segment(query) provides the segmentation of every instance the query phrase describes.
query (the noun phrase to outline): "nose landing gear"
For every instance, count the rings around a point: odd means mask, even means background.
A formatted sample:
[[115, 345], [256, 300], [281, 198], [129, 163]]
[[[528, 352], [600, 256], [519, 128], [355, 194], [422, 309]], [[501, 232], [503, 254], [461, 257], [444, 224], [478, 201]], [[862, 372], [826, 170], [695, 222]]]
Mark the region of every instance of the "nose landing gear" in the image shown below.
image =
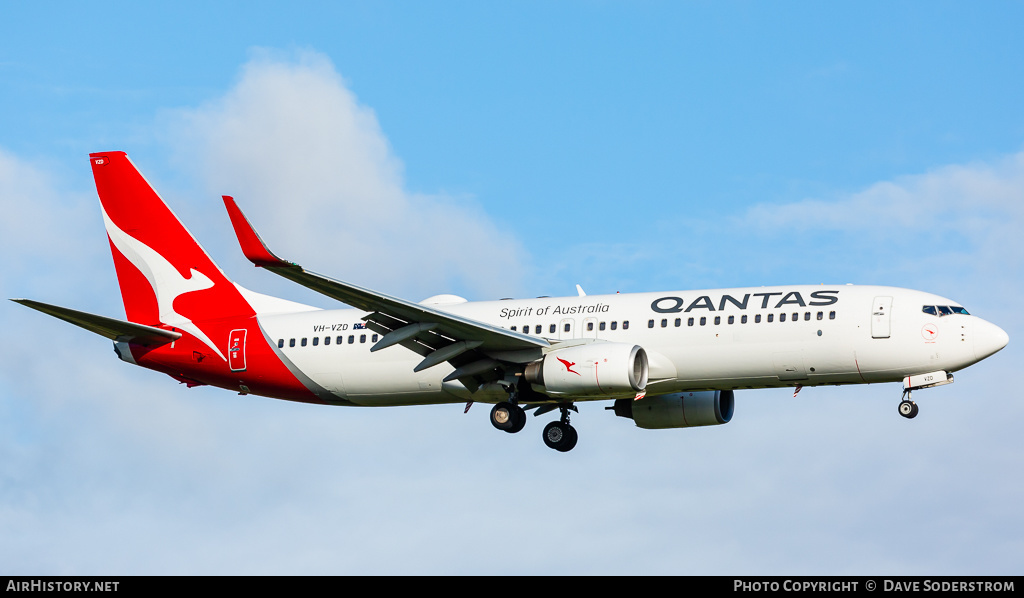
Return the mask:
[[918, 415], [919, 409], [916, 403], [911, 400], [910, 392], [909, 390], [905, 390], [901, 401], [898, 408], [900, 415], [908, 419], [913, 419]]
[[911, 419], [917, 416], [919, 409], [916, 403], [909, 400], [902, 400], [898, 408], [900, 415], [906, 418]]

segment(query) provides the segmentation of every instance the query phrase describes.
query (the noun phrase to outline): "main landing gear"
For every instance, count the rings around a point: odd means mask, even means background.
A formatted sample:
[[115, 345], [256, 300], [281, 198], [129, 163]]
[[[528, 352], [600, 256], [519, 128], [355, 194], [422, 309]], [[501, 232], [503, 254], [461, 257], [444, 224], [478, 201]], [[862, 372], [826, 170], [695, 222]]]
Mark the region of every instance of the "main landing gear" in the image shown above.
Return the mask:
[[[567, 452], [576, 446], [578, 438], [577, 431], [569, 424], [569, 411], [576, 408], [570, 404], [556, 406], [561, 410], [561, 418], [550, 423], [543, 429], [543, 440], [548, 447], [561, 452]], [[490, 421], [495, 428], [509, 433], [517, 433], [523, 429], [528, 418], [524, 409], [512, 401], [506, 401], [495, 405], [490, 412]], [[539, 408], [536, 415], [540, 415], [554, 409], [554, 405]]]
[[569, 411], [578, 411], [572, 403], [565, 403], [556, 405], [550, 404], [538, 408], [536, 416], [558, 408], [561, 413], [559, 420], [551, 422], [543, 430], [543, 440], [548, 447], [561, 452], [568, 452], [576, 446], [578, 435], [575, 429], [570, 424]]
[[535, 416], [541, 415], [557, 408], [561, 413], [559, 420], [550, 423], [543, 429], [543, 440], [548, 447], [561, 452], [568, 452], [576, 446], [578, 438], [577, 432], [570, 424], [569, 411], [578, 411], [572, 403], [552, 404], [532, 404], [525, 409], [518, 404], [519, 392], [514, 386], [509, 385], [505, 388], [509, 393], [509, 400], [494, 405], [491, 410], [489, 418], [491, 423], [496, 429], [511, 433], [517, 433], [524, 428], [527, 420], [526, 409], [536, 409]]
[[522, 430], [525, 425], [527, 420], [527, 416], [524, 409], [511, 401], [506, 401], [495, 405], [490, 412], [490, 421], [495, 428], [510, 433], [516, 433]]
[[919, 409], [916, 403], [912, 401], [909, 390], [905, 390], [901, 401], [898, 408], [900, 415], [908, 419], [913, 419], [918, 415]]
[[569, 423], [568, 410], [563, 407], [561, 420], [551, 422], [544, 428], [543, 435], [543, 440], [548, 447], [561, 452], [567, 452], [571, 450], [576, 446], [578, 438], [577, 432]]

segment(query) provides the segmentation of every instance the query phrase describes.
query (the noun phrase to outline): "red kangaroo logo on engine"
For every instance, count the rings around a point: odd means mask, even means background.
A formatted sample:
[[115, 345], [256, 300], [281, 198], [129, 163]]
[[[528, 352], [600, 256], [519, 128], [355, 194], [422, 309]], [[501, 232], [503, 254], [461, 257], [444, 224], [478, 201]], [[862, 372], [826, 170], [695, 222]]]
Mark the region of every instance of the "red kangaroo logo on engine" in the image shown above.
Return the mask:
[[575, 362], [571, 362], [561, 358], [555, 358], [562, 363], [566, 368], [567, 372], [573, 373], [577, 375], [582, 375], [572, 369], [572, 365], [573, 366], [577, 364]]

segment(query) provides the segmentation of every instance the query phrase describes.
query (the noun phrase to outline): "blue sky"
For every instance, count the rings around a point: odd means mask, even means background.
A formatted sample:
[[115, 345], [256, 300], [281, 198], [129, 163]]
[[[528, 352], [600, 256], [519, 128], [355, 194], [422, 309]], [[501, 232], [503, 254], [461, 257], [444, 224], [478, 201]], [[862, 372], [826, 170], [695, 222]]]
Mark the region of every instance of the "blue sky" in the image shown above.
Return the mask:
[[1011, 343], [1002, 353], [957, 375], [957, 384], [918, 393], [922, 416], [909, 423], [896, 415], [899, 385], [738, 393], [737, 415], [727, 427], [644, 432], [590, 404], [574, 419], [582, 439], [572, 454], [556, 455], [539, 443], [537, 421], [513, 438], [492, 430], [480, 405], [463, 416], [461, 406], [371, 410], [317, 408], [176, 385], [171, 379], [117, 362], [105, 341], [9, 303], [0, 313], [6, 336], [0, 370], [0, 563], [16, 574], [211, 573], [490, 573], [495, 555], [513, 556], [521, 573], [910, 574], [1020, 572], [1023, 484], [1013, 474], [1022, 464], [1020, 391], [1011, 385], [1019, 355], [1024, 179], [1024, 51], [1017, 3], [775, 3], [583, 2], [184, 3], [153, 7], [121, 2], [35, 5], [0, 1], [0, 244], [8, 258], [0, 273], [4, 297], [24, 296], [115, 316], [123, 314], [86, 156], [90, 151], [125, 150], [230, 276], [252, 289], [330, 308], [325, 300], [248, 266], [237, 250], [218, 196], [232, 193], [279, 253], [332, 276], [417, 300], [446, 291], [473, 298], [573, 294], [576, 282], [592, 293], [803, 283], [893, 284], [947, 295], [1010, 332]]

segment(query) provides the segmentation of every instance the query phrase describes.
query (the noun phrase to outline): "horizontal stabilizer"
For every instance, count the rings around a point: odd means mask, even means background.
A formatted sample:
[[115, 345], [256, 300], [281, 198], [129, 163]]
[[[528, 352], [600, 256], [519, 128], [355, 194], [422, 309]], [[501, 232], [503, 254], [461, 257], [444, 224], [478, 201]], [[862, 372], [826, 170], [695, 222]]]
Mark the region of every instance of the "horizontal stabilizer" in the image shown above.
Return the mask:
[[173, 341], [181, 337], [181, 333], [129, 322], [26, 299], [10, 299], [15, 302], [55, 317], [100, 335], [117, 342], [127, 342], [147, 346], [159, 346]]

